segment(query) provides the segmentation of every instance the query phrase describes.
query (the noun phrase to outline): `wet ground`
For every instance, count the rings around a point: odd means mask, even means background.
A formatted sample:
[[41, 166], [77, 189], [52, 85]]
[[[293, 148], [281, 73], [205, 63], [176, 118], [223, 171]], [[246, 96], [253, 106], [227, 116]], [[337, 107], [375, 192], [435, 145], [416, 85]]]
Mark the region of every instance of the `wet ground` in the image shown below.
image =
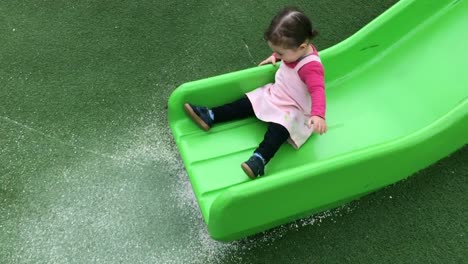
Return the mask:
[[[181, 83], [254, 66], [271, 53], [262, 39], [262, 32], [277, 9], [288, 1], [206, 1], [193, 2], [169, 1], [40, 1], [1, 1], [0, 6], [0, 257], [0, 263], [462, 263], [467, 257], [468, 151], [466, 147], [438, 163], [406, 180], [337, 209], [295, 222], [237, 242], [223, 243], [213, 241], [208, 235], [184, 168], [167, 124], [166, 105], [170, 93]], [[341, 1], [296, 1], [309, 14], [322, 34], [315, 43], [319, 49], [324, 49], [346, 38], [393, 4], [391, 0], [374, 3], [363, 0]]]

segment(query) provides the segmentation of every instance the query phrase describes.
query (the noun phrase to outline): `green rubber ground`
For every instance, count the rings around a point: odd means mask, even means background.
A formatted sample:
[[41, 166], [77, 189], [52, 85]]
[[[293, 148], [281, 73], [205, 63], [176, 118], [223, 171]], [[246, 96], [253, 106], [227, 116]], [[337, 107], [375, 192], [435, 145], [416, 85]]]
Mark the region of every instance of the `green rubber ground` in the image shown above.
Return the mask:
[[[251, 67], [269, 55], [270, 51], [261, 36], [272, 15], [288, 1], [146, 1], [19, 1], [4, 0], [0, 5], [0, 263], [463, 263], [468, 257], [468, 210], [468, 151], [466, 147], [444, 160], [402, 182], [338, 209], [292, 223], [248, 239], [228, 244], [213, 241], [208, 236], [189, 182], [168, 127], [165, 107], [170, 94], [180, 83]], [[313, 18], [322, 35], [317, 40], [317, 48], [324, 49], [349, 36], [397, 1], [332, 1], [296, 1]]]

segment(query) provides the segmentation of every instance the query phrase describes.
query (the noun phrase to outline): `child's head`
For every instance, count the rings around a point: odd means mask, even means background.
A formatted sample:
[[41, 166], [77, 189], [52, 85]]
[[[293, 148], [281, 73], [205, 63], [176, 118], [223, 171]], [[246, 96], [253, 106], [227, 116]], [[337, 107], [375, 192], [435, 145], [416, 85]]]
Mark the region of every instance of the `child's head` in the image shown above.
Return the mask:
[[318, 33], [312, 26], [311, 21], [303, 12], [296, 8], [292, 7], [288, 7], [281, 10], [272, 20], [269, 27], [267, 29], [264, 34], [264, 39], [268, 41], [269, 46], [284, 60], [288, 61], [285, 57], [290, 57], [290, 59], [297, 56], [286, 56], [287, 55], [301, 55], [299, 54], [282, 54], [285, 53], [289, 53], [293, 51], [300, 53], [309, 47], [309, 41], [315, 37]]

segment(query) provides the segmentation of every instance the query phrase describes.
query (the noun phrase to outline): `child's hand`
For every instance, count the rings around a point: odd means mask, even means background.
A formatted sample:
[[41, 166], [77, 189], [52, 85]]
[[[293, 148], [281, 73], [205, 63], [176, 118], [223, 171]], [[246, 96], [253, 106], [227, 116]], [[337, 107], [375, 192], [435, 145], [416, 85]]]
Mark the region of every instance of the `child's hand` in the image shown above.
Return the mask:
[[320, 135], [324, 134], [327, 130], [327, 126], [326, 121], [322, 118], [318, 116], [313, 116], [309, 118], [308, 123], [308, 127], [311, 128], [313, 124], [314, 128], [314, 131], [320, 134]]
[[275, 66], [276, 66], [276, 57], [272, 55], [271, 56], [259, 63], [261, 64], [257, 65], [259, 66], [271, 63]]

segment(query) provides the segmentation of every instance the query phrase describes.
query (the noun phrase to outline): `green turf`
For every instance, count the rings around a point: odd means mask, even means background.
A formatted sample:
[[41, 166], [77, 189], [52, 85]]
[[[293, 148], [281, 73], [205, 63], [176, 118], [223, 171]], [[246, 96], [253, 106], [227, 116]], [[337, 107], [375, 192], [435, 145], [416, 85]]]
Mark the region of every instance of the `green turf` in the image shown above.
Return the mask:
[[[19, 1], [3, 0], [0, 6], [0, 263], [281, 263], [460, 263], [467, 258], [467, 203], [468, 151], [466, 147], [449, 158], [404, 181], [337, 210], [290, 224], [245, 240], [229, 244], [214, 242], [208, 237], [189, 183], [168, 128], [165, 109], [168, 96], [180, 83], [254, 66], [271, 53], [262, 39], [262, 33], [275, 11], [290, 1]], [[310, 15], [321, 33], [316, 43], [319, 49], [329, 47], [353, 33], [396, 1], [335, 0], [295, 1]]]

